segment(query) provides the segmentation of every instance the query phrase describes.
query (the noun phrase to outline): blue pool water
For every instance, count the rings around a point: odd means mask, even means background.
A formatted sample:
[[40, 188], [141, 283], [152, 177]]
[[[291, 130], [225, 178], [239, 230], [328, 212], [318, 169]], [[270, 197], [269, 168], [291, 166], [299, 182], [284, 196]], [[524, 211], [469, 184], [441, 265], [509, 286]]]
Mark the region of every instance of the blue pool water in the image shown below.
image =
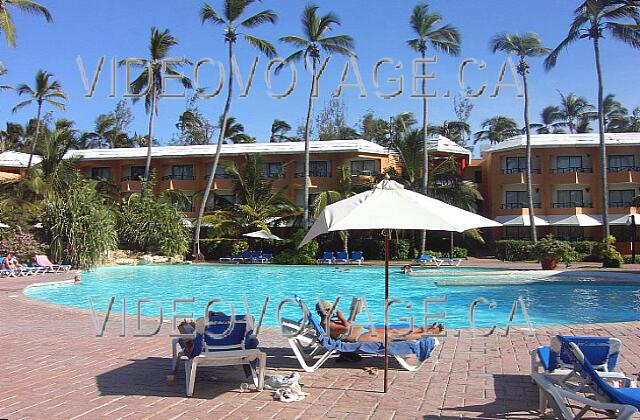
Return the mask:
[[[37, 286], [27, 289], [25, 294], [33, 298], [75, 307], [88, 308], [90, 297], [96, 310], [106, 310], [110, 297], [115, 296], [114, 312], [121, 312], [123, 296], [127, 299], [127, 314], [136, 314], [136, 298], [149, 298], [162, 306], [165, 317], [170, 318], [173, 314], [173, 298], [195, 298], [195, 303], [179, 303], [177, 312], [184, 315], [194, 311], [196, 317], [203, 313], [206, 303], [212, 298], [223, 298], [225, 303], [215, 305], [215, 309], [229, 314], [229, 303], [235, 304], [236, 313], [244, 313], [242, 295], [246, 294], [251, 313], [258, 318], [265, 296], [271, 297], [264, 321], [265, 326], [276, 326], [276, 308], [281, 299], [298, 295], [311, 307], [320, 298], [332, 300], [341, 295], [340, 309], [347, 313], [352, 297], [366, 297], [374, 322], [383, 322], [384, 269], [380, 267], [351, 267], [346, 272], [335, 272], [335, 267], [326, 266], [293, 267], [275, 266], [194, 266], [170, 266], [106, 267], [82, 274], [82, 282], [76, 285], [67, 283]], [[394, 306], [390, 316], [392, 322], [409, 315], [415, 315], [416, 324], [422, 324], [424, 298], [448, 297], [446, 303], [430, 304], [429, 313], [446, 311], [445, 325], [449, 328], [469, 328], [469, 306], [476, 298], [483, 297], [498, 304], [491, 310], [488, 305], [479, 305], [475, 315], [475, 326], [505, 326], [513, 302], [522, 296], [533, 325], [609, 322], [640, 320], [640, 284], [600, 284], [596, 281], [581, 281], [523, 284], [517, 280], [526, 279], [526, 274], [505, 275], [495, 270], [460, 268], [449, 268], [430, 272], [426, 277], [407, 276], [393, 271], [390, 277], [390, 295], [403, 299], [404, 304], [410, 303], [412, 307]], [[438, 286], [436, 282], [461, 280], [479, 282], [501, 279], [517, 284], [493, 285]], [[290, 303], [283, 308], [283, 316], [297, 318], [301, 312]], [[143, 315], [158, 315], [158, 310], [154, 304], [142, 304]], [[524, 324], [524, 318], [519, 310], [515, 322]], [[363, 314], [358, 317], [364, 324], [367, 317]]]

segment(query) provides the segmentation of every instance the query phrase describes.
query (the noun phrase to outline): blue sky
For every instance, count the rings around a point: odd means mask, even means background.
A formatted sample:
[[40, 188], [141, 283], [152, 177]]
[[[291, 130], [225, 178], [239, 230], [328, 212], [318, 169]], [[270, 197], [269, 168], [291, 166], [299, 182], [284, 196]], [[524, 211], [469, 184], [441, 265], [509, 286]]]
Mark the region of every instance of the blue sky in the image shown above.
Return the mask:
[[[40, 18], [14, 13], [19, 36], [17, 49], [9, 49], [3, 41], [0, 48], [0, 57], [9, 72], [2, 80], [3, 84], [32, 83], [35, 72], [42, 68], [54, 73], [70, 96], [66, 113], [55, 113], [76, 121], [79, 129], [90, 130], [97, 114], [111, 111], [118, 100], [108, 98], [111, 83], [109, 71], [103, 71], [94, 98], [84, 99], [84, 86], [75, 60], [78, 55], [82, 56], [89, 75], [93, 74], [99, 56], [105, 56], [108, 64], [114, 56], [119, 59], [146, 55], [150, 27], [169, 28], [181, 44], [174, 50], [174, 56], [185, 56], [194, 62], [203, 57], [224, 61], [225, 51], [221, 28], [200, 24], [198, 16], [202, 1], [127, 1], [69, 0], [59, 1], [41, 0], [54, 16], [54, 24], [47, 24]], [[413, 37], [407, 22], [415, 1], [353, 0], [348, 1], [324, 0], [320, 12], [334, 11], [342, 18], [342, 26], [335, 33], [346, 33], [354, 36], [360, 71], [368, 97], [362, 100], [357, 89], [345, 89], [342, 97], [347, 107], [349, 122], [355, 125], [368, 110], [385, 118], [403, 111], [421, 112], [421, 101], [410, 98], [413, 53], [406, 45], [406, 40]], [[437, 79], [430, 82], [430, 91], [437, 90], [440, 96], [448, 89], [454, 96], [458, 91], [458, 68], [464, 58], [474, 58], [488, 65], [483, 72], [469, 65], [466, 83], [475, 88], [486, 83], [488, 91], [493, 91], [500, 67], [506, 58], [503, 54], [493, 55], [488, 48], [489, 39], [498, 32], [538, 32], [548, 47], [555, 47], [565, 34], [577, 1], [540, 0], [515, 2], [511, 0], [431, 0], [429, 6], [443, 14], [445, 21], [458, 27], [463, 35], [463, 54], [457, 58], [439, 55], [437, 63], [429, 68], [437, 73]], [[273, 118], [285, 119], [294, 127], [304, 120], [310, 77], [302, 66], [298, 64], [298, 86], [290, 97], [280, 100], [270, 98], [264, 76], [267, 59], [261, 57], [249, 98], [238, 99], [238, 86], [231, 111], [259, 141], [267, 141]], [[596, 82], [592, 45], [586, 40], [577, 43], [561, 56], [557, 68], [548, 73], [543, 70], [541, 60], [533, 60], [531, 73], [532, 120], [537, 121], [541, 107], [559, 102], [558, 89], [564, 92], [574, 91], [595, 102]], [[605, 40], [603, 47], [605, 90], [614, 94], [629, 110], [640, 105], [637, 83], [640, 53], [612, 40]], [[253, 34], [275, 42], [280, 56], [289, 55], [291, 48], [276, 42], [280, 36], [301, 33], [299, 17], [305, 2], [290, 0], [266, 0], [250, 7], [253, 13], [265, 7], [275, 10], [280, 18], [277, 25], [266, 25], [253, 30]], [[521, 122], [522, 100], [515, 97], [515, 89], [505, 88], [495, 100], [485, 96], [474, 101], [475, 106], [470, 121], [475, 132], [482, 120], [497, 114], [509, 115]], [[389, 65], [382, 68], [381, 79], [404, 76], [404, 94], [389, 100], [378, 98], [373, 82], [373, 67], [378, 60], [387, 57], [403, 64], [402, 70], [393, 70]], [[182, 99], [166, 99], [159, 104], [160, 115], [156, 125], [156, 137], [165, 144], [176, 131], [175, 122], [187, 103]], [[322, 108], [338, 85], [345, 61], [343, 57], [333, 57], [320, 84], [320, 96], [316, 101], [316, 110]], [[27, 108], [13, 115], [10, 110], [19, 98], [13, 93], [4, 91], [0, 108], [0, 125], [8, 120], [24, 122], [35, 114], [35, 108]], [[430, 122], [437, 123], [455, 118], [452, 100], [441, 97], [430, 101]], [[200, 109], [214, 120], [222, 111], [224, 99], [224, 94], [199, 103]], [[147, 131], [147, 116], [142, 102], [132, 105], [135, 119], [131, 129], [143, 134]], [[236, 50], [244, 78], [256, 53], [241, 42]], [[284, 71], [274, 82], [273, 90], [279, 90], [289, 83], [289, 73]], [[204, 85], [212, 86], [216, 77], [211, 66], [204, 66]], [[125, 88], [124, 69], [118, 69], [117, 94], [123, 95]], [[394, 90], [394, 85], [382, 83], [380, 90]], [[209, 3], [219, 10], [223, 1], [216, 0]], [[348, 80], [356, 81], [352, 71]], [[186, 74], [191, 75], [193, 70], [187, 67]], [[508, 71], [506, 81], [512, 80]]]

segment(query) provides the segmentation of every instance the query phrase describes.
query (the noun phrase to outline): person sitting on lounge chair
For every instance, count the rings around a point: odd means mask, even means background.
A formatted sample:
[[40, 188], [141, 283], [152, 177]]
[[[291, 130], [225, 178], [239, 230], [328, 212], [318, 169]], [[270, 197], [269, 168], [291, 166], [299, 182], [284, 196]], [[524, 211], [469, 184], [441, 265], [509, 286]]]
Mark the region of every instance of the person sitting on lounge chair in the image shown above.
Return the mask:
[[[328, 315], [333, 306], [331, 302], [324, 300], [320, 300], [316, 305], [316, 310], [321, 320], [321, 324], [324, 329], [329, 331], [331, 338], [338, 339], [348, 342], [382, 342], [384, 339], [384, 328], [369, 329], [363, 332], [363, 326], [354, 325], [350, 335], [346, 337], [340, 337], [344, 334], [347, 334], [352, 324], [344, 315], [341, 311], [336, 310], [332, 317], [328, 327]], [[427, 328], [421, 327], [414, 327], [413, 331], [409, 334], [409, 328], [389, 328], [388, 330], [390, 339], [400, 339], [404, 341], [411, 340], [418, 340], [425, 334], [440, 334], [445, 329], [442, 324], [435, 323]], [[401, 338], [396, 336], [402, 336]]]
[[8, 253], [4, 261], [4, 267], [10, 270], [14, 270], [23, 268], [23, 265], [19, 263], [19, 261], [14, 257], [12, 253]]

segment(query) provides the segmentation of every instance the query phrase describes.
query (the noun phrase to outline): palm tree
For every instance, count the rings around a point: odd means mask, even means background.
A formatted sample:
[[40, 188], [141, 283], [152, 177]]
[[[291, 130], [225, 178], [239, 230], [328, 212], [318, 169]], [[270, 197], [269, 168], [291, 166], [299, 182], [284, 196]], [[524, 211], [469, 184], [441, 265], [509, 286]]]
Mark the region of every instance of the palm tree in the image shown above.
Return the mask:
[[[214, 25], [220, 25], [225, 27], [224, 42], [228, 44], [228, 64], [229, 72], [226, 101], [221, 120], [219, 137], [214, 159], [197, 217], [194, 233], [194, 255], [200, 259], [200, 235], [202, 220], [208, 199], [212, 188], [216, 170], [219, 163], [222, 145], [224, 143], [231, 104], [234, 72], [232, 66], [234, 44], [238, 41], [238, 28], [250, 29], [266, 23], [276, 23], [277, 19], [276, 13], [269, 9], [261, 11], [248, 17], [244, 17], [247, 8], [254, 0], [225, 0], [223, 15], [218, 14], [213, 7], [205, 3], [200, 11], [201, 23], [210, 23]], [[268, 57], [276, 56], [276, 48], [267, 41], [244, 33], [243, 38], [248, 44]]]
[[47, 8], [31, 0], [2, 0], [0, 3], [0, 31], [4, 32], [7, 43], [10, 47], [16, 47], [16, 30], [14, 26], [11, 14], [7, 7], [10, 6], [29, 14], [40, 15], [44, 17], [47, 22], [52, 22], [53, 18]]
[[292, 129], [291, 125], [285, 121], [277, 119], [274, 119], [271, 127], [271, 131], [270, 142], [272, 143], [285, 141], [289, 141], [291, 139], [285, 134]]
[[[352, 186], [350, 170], [348, 166], [338, 166], [337, 169], [339, 178], [337, 190], [331, 190], [320, 192], [313, 203], [314, 213], [314, 218], [318, 218], [324, 209], [329, 205], [339, 201], [350, 197], [354, 194]], [[339, 234], [343, 242], [343, 250], [348, 253], [349, 231], [340, 231]]]
[[630, 132], [640, 132], [640, 107], [636, 107], [632, 112], [631, 116], [629, 116], [628, 121], [628, 126], [627, 131]]
[[[228, 116], [226, 120], [226, 124], [225, 135], [223, 141], [225, 143], [230, 140], [233, 144], [248, 143], [255, 143], [256, 139], [250, 136], [244, 132], [245, 129], [243, 124], [237, 122], [236, 117]], [[222, 115], [219, 119], [219, 123], [218, 128], [222, 127], [224, 120]]]
[[[169, 28], [162, 31], [153, 26], [150, 32], [149, 59], [133, 61], [122, 61], [119, 65], [130, 65], [143, 69], [140, 75], [130, 84], [131, 92], [138, 96], [134, 98], [134, 103], [144, 94], [146, 111], [149, 115], [147, 150], [147, 154], [145, 166], [144, 179], [149, 179], [153, 141], [154, 120], [158, 112], [158, 102], [163, 92], [163, 73], [173, 76], [180, 76], [180, 80], [183, 86], [188, 89], [192, 88], [191, 80], [181, 74], [176, 70], [182, 63], [170, 62], [165, 61], [169, 56], [171, 48], [178, 45], [178, 41], [171, 34]], [[185, 59], [183, 63], [188, 63]]]
[[340, 20], [336, 14], [330, 12], [322, 16], [317, 15], [318, 6], [314, 4], [308, 4], [303, 11], [301, 19], [304, 36], [295, 36], [291, 35], [280, 38], [281, 42], [291, 45], [298, 49], [290, 55], [276, 69], [282, 69], [284, 65], [290, 62], [304, 60], [305, 68], [307, 67], [307, 59], [311, 58], [312, 77], [304, 133], [305, 148], [304, 157], [304, 195], [303, 224], [304, 230], [308, 229], [309, 219], [309, 186], [310, 182], [309, 171], [310, 154], [309, 149], [314, 98], [317, 94], [318, 67], [320, 63], [321, 53], [323, 51], [330, 55], [335, 54], [355, 57], [353, 38], [348, 35], [338, 35], [328, 36], [333, 29], [341, 24]]
[[610, 234], [608, 215], [608, 204], [607, 162], [605, 136], [604, 93], [603, 73], [600, 54], [600, 41], [606, 34], [634, 48], [640, 48], [640, 7], [637, 0], [586, 0], [574, 10], [574, 17], [567, 36], [545, 60], [545, 65], [548, 70], [555, 67], [559, 54], [571, 44], [580, 39], [591, 39], [593, 46], [598, 84], [598, 126], [600, 146], [600, 165], [604, 234], [605, 242], [609, 247], [607, 239]]
[[54, 75], [43, 70], [39, 70], [36, 74], [35, 79], [35, 83], [33, 88], [25, 84], [21, 84], [17, 87], [17, 91], [20, 96], [27, 95], [31, 97], [19, 103], [12, 109], [14, 113], [23, 108], [35, 102], [37, 105], [36, 124], [35, 135], [32, 142], [30, 156], [28, 163], [28, 168], [31, 168], [33, 157], [39, 137], [41, 122], [41, 112], [44, 104], [48, 104], [64, 111], [65, 107], [63, 101], [67, 100], [67, 95], [62, 91], [60, 83], [55, 80], [50, 80]]
[[444, 121], [442, 125], [428, 125], [428, 131], [437, 134], [441, 135], [451, 140], [460, 145], [464, 146], [466, 142], [466, 137], [471, 135], [471, 127], [467, 122], [463, 121]]
[[531, 133], [531, 127], [529, 117], [529, 104], [528, 75], [530, 67], [526, 58], [534, 57], [538, 57], [549, 54], [551, 50], [543, 46], [540, 37], [534, 33], [526, 33], [522, 35], [516, 34], [503, 33], [495, 36], [490, 43], [490, 47], [493, 53], [500, 51], [519, 56], [520, 60], [517, 69], [518, 73], [522, 78], [524, 90], [524, 115], [526, 142], [526, 185], [528, 201], [531, 237], [534, 244], [537, 243], [537, 234], [534, 215], [533, 194], [531, 164], [532, 156]]
[[560, 108], [557, 106], [547, 106], [541, 111], [540, 118], [540, 123], [531, 124], [531, 128], [535, 128], [538, 134], [564, 134], [565, 132], [562, 127], [564, 126], [562, 114]]
[[625, 132], [628, 124], [628, 110], [620, 102], [616, 100], [614, 94], [609, 94], [605, 96], [604, 102], [605, 126], [606, 132]]
[[492, 144], [499, 143], [507, 139], [522, 134], [515, 120], [509, 117], [503, 116], [497, 116], [484, 120], [481, 125], [482, 129], [474, 134], [474, 144], [483, 141], [488, 141]]
[[570, 93], [566, 95], [558, 91], [561, 97], [560, 111], [559, 116], [564, 122], [563, 124], [567, 126], [572, 134], [578, 133], [580, 125], [586, 120], [592, 120], [594, 107], [588, 103], [587, 99], [583, 97], [579, 97], [574, 93]]
[[[11, 90], [15, 89], [11, 86], [9, 85], [0, 85], [0, 91], [7, 90]], [[7, 74], [7, 70], [3, 67], [2, 63], [0, 61], [0, 76], [3, 76]]]
[[[407, 41], [408, 46], [421, 55], [422, 60], [422, 74], [426, 76], [426, 65], [425, 58], [429, 44], [436, 50], [452, 56], [458, 56], [460, 53], [460, 44], [462, 38], [457, 28], [451, 25], [447, 24], [440, 26], [443, 17], [438, 12], [430, 13], [428, 5], [423, 3], [415, 6], [410, 18], [410, 25], [416, 37]], [[426, 79], [422, 78], [423, 111], [422, 132], [424, 145], [423, 150], [424, 156], [423, 179], [423, 194], [428, 195], [429, 164], [427, 143], [428, 139], [428, 103], [426, 95]], [[424, 253], [426, 244], [426, 231], [422, 231], [421, 251]]]

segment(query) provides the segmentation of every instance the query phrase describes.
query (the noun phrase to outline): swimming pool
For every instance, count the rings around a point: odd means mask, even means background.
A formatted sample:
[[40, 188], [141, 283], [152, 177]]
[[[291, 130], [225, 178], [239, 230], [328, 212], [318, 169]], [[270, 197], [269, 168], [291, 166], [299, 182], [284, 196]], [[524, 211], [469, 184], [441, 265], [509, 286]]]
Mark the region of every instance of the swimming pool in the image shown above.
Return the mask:
[[[229, 314], [229, 303], [234, 304], [236, 313], [244, 313], [242, 295], [246, 294], [251, 313], [258, 318], [265, 296], [271, 297], [264, 321], [264, 326], [276, 326], [276, 308], [281, 299], [298, 295], [311, 307], [319, 298], [332, 300], [341, 295], [340, 309], [348, 313], [352, 297], [365, 297], [375, 323], [383, 322], [384, 272], [383, 267], [338, 267], [349, 271], [336, 272], [334, 266], [322, 266], [194, 265], [150, 266], [104, 267], [82, 274], [82, 282], [76, 285], [69, 283], [39, 285], [26, 289], [25, 294], [35, 299], [81, 308], [89, 308], [90, 297], [96, 310], [106, 311], [110, 297], [115, 296], [114, 312], [121, 312], [123, 296], [127, 298], [127, 314], [136, 314], [136, 299], [148, 298], [162, 306], [165, 318], [173, 316], [173, 299], [195, 297], [195, 303], [179, 303], [177, 312], [181, 314], [194, 312], [196, 317], [203, 313], [206, 303], [212, 298], [222, 298], [225, 302], [214, 307]], [[570, 281], [530, 282], [532, 274], [460, 267], [440, 270], [425, 270], [425, 275], [409, 276], [398, 273], [396, 267], [390, 276], [390, 295], [402, 299], [404, 305], [393, 305], [390, 317], [392, 322], [398, 322], [398, 318], [414, 315], [417, 324], [422, 324], [424, 298], [447, 297], [447, 303], [429, 304], [429, 313], [446, 311], [445, 325], [449, 328], [469, 328], [469, 305], [480, 296], [496, 303], [495, 308], [480, 304], [475, 311], [475, 326], [488, 327], [494, 325], [505, 326], [514, 300], [522, 297], [533, 325], [547, 325], [612, 322], [640, 320], [640, 281], [635, 285], [631, 274], [628, 281], [616, 283], [600, 283], [591, 275]], [[297, 318], [301, 312], [292, 305], [285, 305], [282, 316]], [[142, 307], [142, 315], [158, 315], [156, 304], [144, 303]], [[515, 319], [519, 325], [526, 322], [519, 310]], [[366, 314], [361, 314], [357, 319], [366, 323]], [[469, 281], [463, 286], [454, 285], [461, 280]], [[486, 281], [492, 285], [481, 285]]]

